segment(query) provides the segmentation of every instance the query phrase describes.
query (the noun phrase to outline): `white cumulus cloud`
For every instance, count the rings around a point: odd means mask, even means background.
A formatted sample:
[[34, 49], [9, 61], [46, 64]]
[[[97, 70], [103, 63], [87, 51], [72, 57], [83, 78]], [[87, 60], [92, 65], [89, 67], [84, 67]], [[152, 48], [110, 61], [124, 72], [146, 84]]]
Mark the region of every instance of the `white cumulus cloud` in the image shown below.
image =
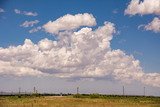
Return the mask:
[[[160, 73], [145, 73], [141, 67], [139, 61], [135, 59], [132, 55], [128, 55], [120, 49], [114, 50], [111, 48], [110, 44], [114, 34], [116, 32], [114, 24], [110, 22], [105, 22], [103, 26], [101, 26], [94, 30], [89, 27], [84, 27], [77, 31], [69, 31], [68, 32], [69, 28], [62, 30], [66, 30], [57, 34], [58, 41], [50, 40], [46, 38], [41, 40], [36, 44], [31, 41], [32, 40], [26, 39], [24, 44], [16, 46], [11, 46], [7, 48], [0, 48], [0, 75], [12, 75], [21, 76], [30, 75], [35, 76], [35, 75], [39, 76], [43, 75], [54, 76], [61, 78], [79, 79], [83, 78], [88, 79], [111, 79], [117, 81], [127, 82], [138, 81], [148, 85], [160, 87]], [[77, 27], [77, 22], [75, 21], [76, 25]], [[82, 26], [79, 23], [78, 26]], [[71, 26], [71, 30], [74, 28]], [[79, 18], [76, 20], [79, 21]], [[52, 33], [54, 32], [49, 32]]]
[[[133, 15], [140, 14], [140, 15], [151, 14], [160, 15], [160, 0], [142, 0], [144, 1], [140, 0], [131, 0], [131, 1], [126, 10], [125, 9], [125, 14]], [[155, 17], [152, 22], [151, 22], [147, 25], [139, 25], [138, 28], [144, 27], [145, 30], [150, 30], [155, 32], [156, 33], [160, 32], [160, 19], [157, 17]]]
[[29, 33], [33, 33], [37, 32], [43, 28], [39, 26], [37, 27], [30, 30], [29, 29]]
[[126, 10], [125, 9], [125, 14], [134, 15], [138, 14], [142, 15], [149, 14], [153, 14], [160, 15], [160, 0], [142, 0], [144, 1], [140, 0], [131, 0], [131, 1]]
[[14, 11], [16, 14], [20, 14], [28, 16], [37, 16], [38, 14], [39, 13], [33, 12], [22, 11], [18, 9], [14, 9]]
[[145, 30], [150, 31], [154, 31], [156, 33], [160, 32], [160, 18], [156, 17], [151, 21], [151, 22], [146, 25], [140, 25], [139, 28], [143, 27]]
[[26, 21], [19, 26], [24, 27], [32, 27], [36, 24], [40, 22], [37, 20], [33, 20], [35, 21]]
[[55, 34], [59, 33], [59, 31], [68, 30], [72, 30], [80, 27], [81, 26], [92, 26], [96, 25], [96, 21], [92, 14], [84, 13], [85, 14], [80, 14], [72, 15], [68, 14], [62, 17], [61, 17], [54, 21], [50, 21], [43, 26], [43, 28], [44, 28], [46, 32], [50, 33]]

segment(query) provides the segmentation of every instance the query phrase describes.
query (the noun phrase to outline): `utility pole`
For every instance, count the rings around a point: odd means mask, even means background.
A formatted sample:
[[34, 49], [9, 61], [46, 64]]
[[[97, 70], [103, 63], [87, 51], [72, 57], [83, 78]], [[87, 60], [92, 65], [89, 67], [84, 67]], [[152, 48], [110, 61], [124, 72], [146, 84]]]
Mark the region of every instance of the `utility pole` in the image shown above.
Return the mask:
[[144, 97], [145, 95], [145, 87], [143, 88], [144, 90], [143, 89], [144, 92]]
[[79, 94], [79, 87], [77, 87], [77, 94]]
[[19, 96], [21, 93], [21, 88], [19, 86]]
[[124, 89], [124, 85], [123, 88], [123, 97], [125, 94]]
[[34, 90], [34, 95], [36, 93], [36, 89], [35, 86], [33, 92]]
[[1, 90], [0, 95], [3, 95], [3, 91], [2, 92]]
[[21, 88], [19, 87], [18, 99], [19, 98], [21, 98]]

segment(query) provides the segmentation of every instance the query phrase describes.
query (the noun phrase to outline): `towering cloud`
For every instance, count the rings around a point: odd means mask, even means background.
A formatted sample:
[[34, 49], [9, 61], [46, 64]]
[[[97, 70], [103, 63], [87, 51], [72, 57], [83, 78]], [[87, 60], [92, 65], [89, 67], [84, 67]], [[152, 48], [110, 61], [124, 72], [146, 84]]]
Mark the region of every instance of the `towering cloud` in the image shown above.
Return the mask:
[[[127, 82], [138, 81], [153, 86], [160, 87], [160, 74], [156, 73], [147, 73], [149, 74], [144, 73], [139, 61], [135, 59], [132, 55], [127, 55], [121, 49], [114, 50], [111, 48], [110, 43], [112, 39], [115, 32], [116, 32], [114, 23], [109, 22], [105, 22], [103, 26], [101, 26], [94, 30], [88, 27], [84, 27], [77, 31], [71, 31], [74, 29], [84, 25], [84, 26], [88, 25], [90, 26], [96, 24], [96, 21], [81, 24], [77, 21], [83, 22], [84, 20], [83, 14], [79, 14], [77, 15], [68, 15], [71, 16], [79, 16], [76, 19], [72, 18], [70, 19], [71, 24], [68, 28], [64, 27], [65, 25], [60, 21], [61, 27], [55, 28], [51, 27], [49, 31], [52, 35], [53, 33], [57, 33], [58, 41], [49, 40], [47, 39], [43, 39], [36, 44], [34, 44], [30, 39], [26, 39], [23, 45], [15, 46], [11, 46], [7, 48], [0, 48], [0, 75], [14, 75], [18, 76], [31, 75], [35, 76], [35, 75], [39, 76], [43, 75], [48, 76], [55, 76], [61, 78], [74, 78], [79, 79], [83, 78], [102, 79], [111, 79], [117, 81]], [[93, 15], [85, 13], [88, 18], [94, 19]], [[58, 32], [63, 29], [64, 31]]]
[[59, 33], [60, 31], [67, 30], [72, 30], [80, 27], [81, 26], [91, 26], [96, 25], [96, 23], [95, 19], [92, 14], [84, 13], [85, 14], [80, 14], [72, 15], [68, 14], [62, 17], [61, 17], [54, 21], [50, 21], [43, 26], [43, 28], [44, 28], [46, 32], [50, 33], [55, 34]]
[[125, 9], [125, 14], [135, 15], [138, 14], [142, 15], [149, 14], [153, 14], [160, 15], [160, 0], [142, 0], [144, 1], [140, 0], [131, 0], [131, 1], [126, 10]]

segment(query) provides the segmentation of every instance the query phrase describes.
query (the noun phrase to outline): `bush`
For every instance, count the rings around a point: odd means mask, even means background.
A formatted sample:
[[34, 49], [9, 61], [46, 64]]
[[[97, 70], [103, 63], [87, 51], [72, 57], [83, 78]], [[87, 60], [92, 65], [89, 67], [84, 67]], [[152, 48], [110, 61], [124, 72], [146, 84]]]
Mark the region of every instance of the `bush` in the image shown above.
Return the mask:
[[75, 98], [84, 98], [84, 96], [80, 94], [76, 94], [72, 96]]
[[103, 97], [99, 94], [95, 93], [96, 94], [90, 94], [89, 97], [92, 98], [101, 98]]

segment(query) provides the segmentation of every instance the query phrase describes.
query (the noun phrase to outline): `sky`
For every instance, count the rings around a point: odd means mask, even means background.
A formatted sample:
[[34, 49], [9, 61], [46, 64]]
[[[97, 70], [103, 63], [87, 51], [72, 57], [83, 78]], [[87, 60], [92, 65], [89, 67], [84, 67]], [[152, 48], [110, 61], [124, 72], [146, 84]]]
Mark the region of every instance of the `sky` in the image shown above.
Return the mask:
[[76, 87], [80, 87], [80, 93], [92, 93], [115, 94], [122, 94], [122, 87], [125, 86], [125, 93], [131, 95], [143, 95], [143, 87], [146, 87], [146, 95], [156, 95], [160, 96], [160, 47], [159, 49], [160, 41], [160, 0], [100, 0], [102, 1], [94, 0], [68, 0], [70, 1], [62, 0], [13, 0], [15, 1], [7, 0], [1, 0], [0, 3], [0, 85], [0, 91], [16, 92], [20, 86], [23, 91], [33, 91], [33, 87], [35, 86], [39, 92], [66, 93], [76, 93]]

